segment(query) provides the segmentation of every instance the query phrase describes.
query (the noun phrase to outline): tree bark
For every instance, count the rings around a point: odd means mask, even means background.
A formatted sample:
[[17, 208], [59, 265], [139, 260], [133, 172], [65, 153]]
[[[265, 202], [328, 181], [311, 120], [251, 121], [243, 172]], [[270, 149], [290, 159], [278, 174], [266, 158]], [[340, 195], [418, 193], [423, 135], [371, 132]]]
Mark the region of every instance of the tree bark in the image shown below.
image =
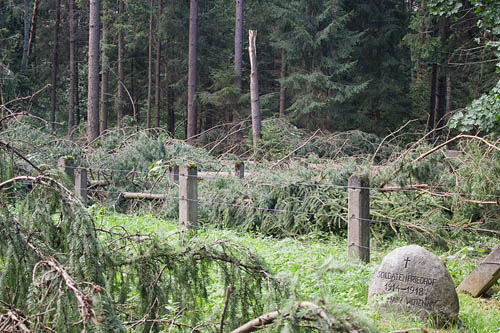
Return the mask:
[[437, 64], [432, 64], [431, 82], [430, 97], [429, 118], [428, 122], [427, 131], [429, 132], [433, 130], [435, 125], [435, 119], [436, 97], [436, 86], [437, 68]]
[[36, 31], [38, 12], [38, 8], [39, 0], [34, 0], [32, 18], [31, 22], [29, 38], [27, 52], [27, 56], [30, 57], [32, 53], [35, 42], [36, 36]]
[[172, 91], [169, 87], [169, 83], [172, 82], [173, 78], [172, 68], [168, 64], [165, 64], [166, 69], [165, 70], [168, 76], [167, 77], [166, 93], [167, 97], [168, 122], [168, 130], [171, 136], [175, 138], [175, 111], [173, 107], [174, 103], [174, 95]]
[[160, 124], [160, 101], [161, 103], [160, 95], [161, 91], [160, 90], [160, 82], [161, 76], [160, 78], [161, 46], [161, 39], [160, 35], [161, 31], [162, 2], [162, 0], [158, 0], [157, 24], [156, 37], [156, 52], [155, 75], [155, 107], [154, 105], [155, 111], [155, 128], [159, 130]]
[[[75, 65], [74, 63], [75, 69], [75, 96], [74, 94], [75, 102], [75, 108], [76, 124], [79, 125], [81, 121], [82, 117], [85, 117], [85, 113], [81, 112], [79, 101], [80, 101], [79, 88], [79, 79], [80, 81], [78, 67], [79, 69], [78, 55], [79, 47], [78, 49], [78, 45], [75, 41]], [[78, 31], [78, 20], [75, 27]]]
[[256, 151], [261, 134], [261, 125], [260, 106], [259, 93], [258, 72], [256, 50], [256, 38], [257, 30], [249, 30], [249, 53], [251, 68], [250, 88], [251, 102], [252, 125], [253, 139], [253, 146]]
[[[280, 106], [279, 110], [280, 114], [280, 118], [285, 116], [286, 102], [286, 90], [282, 82], [280, 82]], [[286, 50], [282, 48], [281, 53], [281, 58], [280, 75], [280, 79], [283, 81], [286, 77]]]
[[109, 64], [108, 58], [106, 52], [106, 46], [107, 48], [109, 29], [108, 6], [105, 0], [103, 4], [104, 17], [102, 21], [101, 58], [101, 95], [99, 121], [99, 132], [101, 135], [107, 130], [108, 108], [108, 100]]
[[28, 47], [29, 41], [30, 21], [29, 17], [30, 11], [30, 1], [28, 0], [24, 0], [24, 9], [23, 7], [24, 15], [24, 39], [23, 44], [22, 63], [23, 67], [27, 67], [28, 61]]
[[[233, 333], [243, 333], [254, 332], [265, 328], [265, 326], [272, 324], [279, 316], [283, 314], [283, 311], [276, 310], [278, 311], [273, 311], [260, 316], [250, 321], [236, 329], [230, 332]], [[327, 322], [331, 320], [323, 309], [315, 304], [307, 301], [297, 302], [296, 307], [308, 310], [313, 314], [319, 318], [315, 320], [323, 320]], [[348, 332], [357, 332], [359, 331], [353, 328], [348, 330]]]
[[146, 122], [146, 127], [147, 129], [151, 128], [151, 107], [152, 85], [152, 60], [153, 38], [153, 16], [154, 0], [150, 0], [150, 5], [149, 30], [148, 41], [148, 78], [147, 99]]
[[243, 0], [235, 0], [235, 26], [234, 49], [234, 62], [235, 80], [235, 84], [237, 91], [236, 99], [234, 104], [233, 115], [233, 122], [237, 129], [241, 120], [241, 107], [239, 101], [241, 95], [242, 85], [242, 46], [243, 24]]
[[186, 138], [188, 143], [192, 143], [192, 137], [196, 135], [197, 117], [195, 105], [194, 106], [196, 92], [197, 60], [197, 26], [198, 4], [198, 0], [190, 0], [190, 12], [189, 35], [189, 61], [188, 74], [188, 90], [187, 113], [187, 129]]
[[448, 74], [446, 77], [446, 109], [445, 114], [449, 114], [451, 112], [452, 106], [451, 107], [452, 99], [452, 81], [451, 76], [448, 72]]
[[88, 143], [91, 143], [97, 139], [99, 135], [99, 60], [100, 24], [100, 0], [90, 0], [89, 36], [88, 71], [88, 105], [87, 116], [88, 120], [87, 137]]
[[69, 64], [70, 80], [69, 99], [68, 122], [68, 137], [71, 138], [72, 136], [74, 124], [74, 120], [76, 108], [77, 80], [76, 53], [76, 34], [75, 30], [76, 26], [75, 15], [75, 0], [69, 0], [69, 10], [68, 14], [69, 32]]
[[[117, 63], [118, 80], [117, 87], [117, 93], [115, 102], [115, 106], [117, 113], [117, 124], [118, 128], [122, 128], [123, 109], [124, 103], [123, 99], [124, 95], [124, 91], [123, 87], [124, 81], [124, 66], [123, 62], [124, 50], [124, 36], [123, 29], [121, 26], [118, 33], [117, 58], [118, 56]], [[123, 0], [118, 0], [118, 21], [123, 24], [124, 6]]]
[[445, 77], [441, 75], [437, 81], [437, 86], [436, 91], [437, 89], [436, 101], [437, 105], [436, 106], [436, 110], [435, 127], [437, 130], [436, 134], [438, 137], [441, 133], [441, 130], [438, 129], [442, 126], [442, 122], [444, 117], [446, 105], [445, 101], [446, 95], [446, 86]]
[[54, 29], [54, 40], [52, 52], [52, 58], [51, 81], [51, 97], [50, 120], [50, 127], [53, 134], [55, 134], [55, 119], [57, 100], [57, 79], [58, 57], [59, 31], [60, 23], [61, 5], [60, 0], [57, 0], [56, 5], [56, 15]]

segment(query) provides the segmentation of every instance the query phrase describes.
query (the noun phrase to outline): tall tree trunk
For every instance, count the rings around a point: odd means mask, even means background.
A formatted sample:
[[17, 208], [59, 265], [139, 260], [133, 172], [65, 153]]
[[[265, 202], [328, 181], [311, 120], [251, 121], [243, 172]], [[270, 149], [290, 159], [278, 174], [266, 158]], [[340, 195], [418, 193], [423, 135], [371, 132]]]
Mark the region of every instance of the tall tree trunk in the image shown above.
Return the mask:
[[167, 64], [165, 64], [166, 68], [165, 70], [168, 76], [167, 77], [167, 82], [166, 87], [168, 117], [168, 130], [171, 136], [175, 138], [175, 111], [173, 107], [174, 103], [174, 95], [171, 88], [169, 86], [170, 82], [174, 81], [173, 80], [173, 75], [172, 71], [167, 62]]
[[[85, 113], [81, 111], [80, 106], [79, 81], [80, 80], [79, 73], [79, 63], [78, 58], [79, 50], [78, 45], [79, 44], [75, 43], [75, 65], [74, 63], [75, 69], [75, 96], [74, 94], [75, 102], [75, 110], [76, 124], [79, 126], [83, 115], [84, 119], [85, 117]], [[78, 29], [78, 22], [77, 20], [76, 28]]]
[[32, 53], [35, 42], [36, 36], [36, 32], [38, 12], [38, 8], [39, 0], [34, 0], [32, 17], [31, 22], [29, 38], [27, 52], [27, 56], [30, 57]]
[[242, 46], [243, 24], [243, 0], [235, 0], [235, 26], [234, 49], [234, 61], [235, 81], [235, 85], [237, 90], [237, 94], [236, 99], [234, 104], [233, 115], [233, 122], [236, 127], [235, 130], [239, 127], [239, 123], [241, 122], [241, 107], [239, 101], [241, 95], [242, 83]]
[[59, 31], [61, 6], [60, 0], [57, 0], [56, 5], [56, 14], [54, 30], [54, 40], [52, 52], [52, 58], [51, 81], [51, 97], [50, 120], [50, 125], [52, 133], [55, 134], [55, 118], [57, 102], [57, 79], [58, 57]]
[[446, 93], [446, 82], [444, 76], [440, 75], [437, 81], [436, 109], [435, 128], [437, 129], [436, 133], [437, 137], [441, 135], [441, 131], [442, 123], [444, 117], [446, 105], [445, 103]]
[[451, 112], [452, 94], [452, 82], [451, 75], [448, 73], [446, 77], [446, 109], [445, 114], [449, 114]]
[[159, 0], [158, 3], [157, 21], [156, 40], [156, 52], [155, 75], [155, 107], [154, 105], [155, 111], [155, 128], [159, 130], [160, 124], [160, 101], [161, 103], [160, 96], [160, 79], [161, 79], [160, 75], [161, 49], [161, 37], [160, 35], [161, 31], [161, 27], [162, 5], [162, 0]]
[[[123, 98], [124, 96], [124, 91], [123, 87], [124, 81], [124, 66], [123, 62], [124, 50], [124, 38], [123, 29], [121, 26], [118, 33], [117, 58], [118, 75], [117, 92], [115, 103], [115, 107], [117, 112], [117, 124], [118, 128], [122, 128], [122, 123], [124, 104]], [[123, 0], [118, 0], [118, 23], [123, 24], [124, 6]]]
[[[420, 23], [420, 27], [419, 36], [420, 44], [423, 46], [425, 42], [426, 38], [425, 27], [425, 23], [423, 19], [424, 18], [420, 18], [421, 22]], [[417, 67], [416, 78], [418, 82], [422, 76], [422, 67], [421, 60], [417, 58]], [[424, 13], [426, 13], [425, 4], [425, 0], [421, 1], [420, 11]]]
[[189, 38], [188, 83], [187, 119], [187, 130], [186, 137], [189, 143], [192, 143], [192, 137], [196, 135], [197, 118], [196, 109], [194, 104], [196, 91], [197, 61], [197, 26], [198, 4], [198, 0], [190, 0], [190, 13], [189, 34]]
[[[428, 122], [427, 131], [429, 132], [433, 130], [435, 125], [435, 119], [436, 97], [436, 88], [437, 68], [437, 64], [432, 64], [431, 82], [430, 97], [429, 117]], [[432, 137], [434, 136], [433, 134]]]
[[259, 93], [258, 72], [256, 50], [256, 37], [257, 31], [253, 30], [249, 30], [249, 53], [251, 68], [250, 92], [251, 98], [252, 129], [253, 135], [253, 146], [256, 151], [261, 134], [261, 125], [260, 106]]
[[[286, 90], [283, 84], [284, 83], [280, 82], [280, 106], [279, 110], [280, 114], [280, 118], [285, 116], [286, 102]], [[281, 60], [280, 77], [281, 81], [282, 81], [286, 78], [286, 50], [282, 48], [281, 53]]]
[[77, 82], [77, 70], [76, 63], [77, 65], [76, 56], [76, 34], [75, 5], [75, 0], [69, 0], [69, 10], [68, 14], [69, 32], [69, 64], [70, 80], [69, 99], [68, 122], [68, 137], [71, 138], [72, 136], [74, 124], [74, 120], [76, 108]]
[[88, 105], [87, 116], [88, 120], [87, 137], [88, 144], [96, 140], [99, 135], [99, 60], [100, 25], [100, 0], [90, 0], [89, 36], [88, 67]]
[[148, 76], [147, 99], [146, 122], [146, 127], [147, 129], [151, 128], [151, 107], [152, 85], [152, 60], [153, 38], [153, 16], [154, 0], [150, 0], [150, 5], [149, 30], [148, 47]]
[[99, 122], [99, 132], [101, 135], [107, 130], [108, 108], [108, 97], [109, 67], [109, 63], [106, 51], [107, 43], [108, 43], [109, 25], [108, 19], [109, 9], [106, 0], [105, 0], [103, 4], [103, 12], [104, 17], [102, 21], [101, 56], [101, 94]]
[[24, 9], [23, 7], [24, 15], [24, 37], [23, 44], [22, 63], [23, 67], [27, 67], [28, 61], [28, 46], [29, 42], [30, 20], [30, 1], [28, 0], [24, 0]]
[[[136, 72], [136, 61], [135, 57], [133, 57], [130, 62], [130, 101], [132, 108], [132, 113], [136, 123], [136, 128], [139, 124], [140, 116], [138, 111], [137, 106], [136, 78], [135, 74]], [[136, 54], [136, 50], [134, 47], [133, 54]]]

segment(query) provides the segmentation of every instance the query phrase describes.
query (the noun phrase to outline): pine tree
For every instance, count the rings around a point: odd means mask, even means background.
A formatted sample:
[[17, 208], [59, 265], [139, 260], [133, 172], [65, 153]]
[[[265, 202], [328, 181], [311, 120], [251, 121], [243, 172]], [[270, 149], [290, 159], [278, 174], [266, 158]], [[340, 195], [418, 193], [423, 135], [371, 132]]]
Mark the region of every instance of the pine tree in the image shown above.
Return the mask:
[[[356, 73], [369, 83], [361, 95], [350, 103], [350, 107], [357, 112], [347, 119], [353, 128], [358, 128], [370, 132], [377, 132], [382, 134], [388, 129], [396, 129], [406, 121], [415, 117], [411, 111], [411, 102], [408, 97], [410, 81], [410, 54], [408, 48], [402, 46], [403, 39], [407, 32], [408, 18], [407, 6], [404, 2], [393, 0], [371, 1], [354, 0], [344, 2], [344, 9], [352, 14], [347, 27], [363, 32], [360, 42], [356, 46], [352, 55], [357, 62]], [[379, 124], [384, 124], [383, 128]]]
[[274, 11], [276, 21], [283, 20], [284, 26], [276, 32], [274, 45], [281, 50], [286, 50], [285, 58], [288, 66], [288, 77], [281, 80], [284, 87], [294, 96], [288, 109], [291, 117], [300, 124], [311, 127], [322, 126], [333, 126], [332, 121], [345, 118], [346, 109], [341, 106], [351, 98], [364, 89], [367, 83], [352, 77], [356, 62], [351, 59], [354, 48], [360, 40], [361, 34], [347, 29], [347, 24], [350, 16], [344, 12], [339, 2], [335, 0], [324, 0], [315, 2], [293, 1], [276, 4]]

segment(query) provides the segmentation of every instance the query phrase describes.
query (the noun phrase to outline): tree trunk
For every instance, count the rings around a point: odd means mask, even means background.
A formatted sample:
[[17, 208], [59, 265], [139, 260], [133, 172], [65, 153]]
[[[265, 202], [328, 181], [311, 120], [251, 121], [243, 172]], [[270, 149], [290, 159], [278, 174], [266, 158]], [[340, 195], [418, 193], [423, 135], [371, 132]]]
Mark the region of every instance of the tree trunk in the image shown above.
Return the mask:
[[435, 125], [435, 118], [436, 96], [436, 86], [437, 68], [437, 64], [432, 64], [431, 84], [430, 95], [430, 99], [429, 116], [427, 130], [429, 132], [433, 130]]
[[[118, 56], [117, 63], [118, 78], [117, 87], [117, 93], [115, 102], [115, 106], [117, 113], [117, 124], [118, 128], [122, 128], [123, 109], [124, 103], [123, 99], [124, 95], [124, 91], [123, 87], [124, 81], [124, 66], [123, 62], [124, 50], [124, 36], [123, 29], [121, 26], [118, 33], [117, 58]], [[124, 6], [123, 0], [118, 0], [118, 23], [123, 24]]]
[[22, 63], [23, 67], [27, 67], [28, 61], [28, 46], [29, 42], [30, 20], [30, 1], [28, 0], [24, 0], [24, 9], [23, 7], [24, 15], [24, 39], [23, 44]]
[[88, 108], [87, 112], [88, 118], [87, 138], [88, 144], [96, 140], [99, 135], [99, 60], [100, 24], [100, 0], [90, 0], [89, 36], [88, 67]]
[[70, 80], [69, 99], [68, 122], [68, 137], [71, 138], [72, 137], [76, 107], [77, 81], [76, 52], [76, 36], [75, 29], [76, 31], [75, 10], [75, 0], [69, 0], [69, 10], [68, 14], [69, 32], [69, 64]]
[[151, 128], [151, 107], [152, 85], [152, 60], [153, 38], [153, 31], [152, 33], [153, 25], [153, 14], [154, 0], [151, 0], [150, 5], [149, 29], [148, 48], [148, 78], [147, 99], [146, 122], [146, 127], [147, 129]]
[[160, 35], [161, 31], [161, 26], [162, 4], [162, 0], [159, 0], [158, 3], [157, 21], [156, 40], [156, 52], [155, 75], [155, 107], [154, 105], [155, 111], [155, 128], [159, 130], [160, 124], [160, 101], [161, 103], [160, 96], [160, 73], [161, 51], [161, 39]]
[[[136, 124], [136, 128], [139, 124], [140, 116], [139, 111], [137, 107], [137, 103], [138, 97], [137, 99], [136, 82], [136, 59], [137, 58], [133, 57], [130, 62], [130, 101], [132, 109], [133, 118], [134, 118]], [[138, 53], [134, 47], [133, 54], [134, 54]]]
[[451, 76], [448, 72], [448, 74], [446, 77], [446, 109], [445, 114], [449, 114], [451, 112], [452, 94], [452, 83]]
[[435, 127], [436, 129], [436, 136], [440, 136], [441, 132], [440, 128], [442, 127], [442, 122], [444, 117], [446, 105], [445, 106], [446, 90], [446, 84], [445, 77], [441, 75], [437, 81], [436, 109]]
[[196, 91], [197, 61], [197, 26], [198, 4], [198, 0], [190, 0], [190, 12], [189, 35], [189, 45], [188, 90], [187, 113], [187, 131], [186, 136], [188, 143], [192, 143], [191, 138], [196, 135], [197, 118], [196, 109], [194, 104]]
[[[281, 81], [280, 85], [280, 106], [279, 110], [280, 114], [280, 118], [285, 116], [286, 102], [286, 89]], [[280, 78], [282, 82], [285, 78], [286, 78], [286, 50], [282, 48], [281, 53], [281, 59]]]
[[255, 150], [257, 149], [259, 138], [260, 140], [261, 124], [260, 107], [259, 94], [258, 71], [257, 65], [256, 46], [256, 38], [257, 30], [249, 30], [249, 53], [251, 68], [250, 88], [251, 102], [252, 125], [253, 137], [253, 145]]
[[35, 0], [33, 6], [33, 10], [31, 24], [29, 38], [27, 52], [27, 56], [30, 57], [32, 53], [35, 42], [36, 35], [36, 31], [38, 12], [38, 8], [39, 0]]
[[106, 0], [103, 5], [104, 17], [102, 24], [102, 28], [101, 63], [101, 96], [99, 122], [99, 132], [101, 135], [107, 130], [108, 108], [108, 97], [109, 67], [109, 63], [108, 58], [106, 53], [106, 49], [108, 41], [109, 28], [108, 15], [108, 6]]
[[[79, 50], [78, 45], [76, 42], [76, 37], [75, 39], [75, 65], [74, 63], [75, 69], [75, 96], [74, 94], [75, 102], [75, 108], [76, 124], [79, 125], [81, 121], [83, 115], [83, 117], [85, 117], [85, 113], [81, 112], [80, 107], [79, 100], [80, 102], [79, 87], [79, 72], [78, 67], [79, 69], [78, 54]], [[78, 28], [78, 20], [75, 27], [77, 30]]]
[[168, 121], [168, 130], [170, 134], [174, 139], [175, 136], [175, 111], [173, 107], [174, 103], [174, 95], [171, 88], [169, 88], [169, 83], [172, 82], [173, 78], [173, 74], [171, 68], [168, 64], [168, 63], [164, 65], [166, 66], [165, 71], [167, 74], [167, 80], [166, 91], [167, 99]]
[[57, 0], [56, 5], [56, 14], [54, 30], [54, 40], [52, 52], [52, 58], [51, 81], [51, 97], [50, 120], [50, 127], [53, 134], [55, 134], [55, 117], [57, 101], [57, 79], [58, 57], [59, 31], [61, 6], [60, 0]]
[[241, 121], [241, 107], [239, 101], [241, 95], [242, 83], [242, 45], [243, 23], [243, 0], [235, 0], [235, 26], [234, 49], [234, 62], [235, 80], [235, 84], [237, 91], [236, 99], [234, 104], [233, 115], [233, 122], [235, 126], [234, 130], [237, 130]]

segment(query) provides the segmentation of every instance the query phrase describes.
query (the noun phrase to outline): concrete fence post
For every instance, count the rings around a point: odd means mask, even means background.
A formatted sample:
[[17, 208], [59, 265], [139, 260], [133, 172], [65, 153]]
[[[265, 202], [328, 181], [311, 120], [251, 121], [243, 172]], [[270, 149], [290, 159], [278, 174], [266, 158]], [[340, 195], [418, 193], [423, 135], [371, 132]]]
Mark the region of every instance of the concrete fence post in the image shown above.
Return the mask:
[[368, 175], [352, 175], [348, 181], [348, 258], [363, 261], [361, 262], [369, 263], [370, 259], [370, 237], [369, 220], [370, 216], [369, 209], [370, 205], [369, 192], [369, 179]]
[[189, 164], [181, 166], [179, 176], [179, 220], [180, 224], [183, 229], [188, 229], [196, 227], [197, 223], [198, 209], [197, 167], [193, 164]]
[[169, 182], [172, 184], [179, 184], [179, 166], [177, 165], [170, 165], [169, 168], [169, 174], [168, 172]]
[[75, 169], [73, 157], [69, 156], [63, 156], [58, 159], [57, 166], [57, 168], [62, 172], [68, 175], [73, 182], [74, 178], [74, 169]]
[[74, 175], [75, 191], [77, 195], [79, 195], [83, 203], [86, 204], [87, 200], [88, 187], [87, 186], [87, 170], [83, 168], [76, 168], [74, 171]]
[[235, 177], [239, 178], [240, 179], [244, 179], [245, 170], [245, 166], [243, 161], [238, 161], [236, 162], [235, 163]]

